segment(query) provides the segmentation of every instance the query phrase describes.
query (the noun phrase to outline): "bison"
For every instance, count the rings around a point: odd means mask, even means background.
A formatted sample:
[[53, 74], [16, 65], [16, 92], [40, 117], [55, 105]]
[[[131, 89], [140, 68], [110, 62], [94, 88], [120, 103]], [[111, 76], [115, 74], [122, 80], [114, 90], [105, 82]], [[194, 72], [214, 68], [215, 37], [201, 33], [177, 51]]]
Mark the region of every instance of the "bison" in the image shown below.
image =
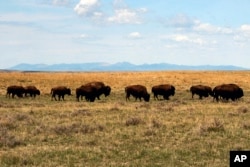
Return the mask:
[[57, 94], [58, 96], [59, 102], [60, 100], [61, 96], [64, 101], [64, 98], [65, 94], [70, 95], [71, 95], [71, 89], [64, 86], [57, 86], [59, 87], [55, 87], [51, 89], [51, 96], [52, 94], [51, 99], [52, 101], [54, 97], [55, 100], [57, 100], [56, 97]]
[[215, 98], [218, 103], [219, 99], [220, 98], [221, 98], [228, 101], [230, 98], [233, 102], [234, 101], [244, 96], [244, 94], [243, 89], [238, 86], [239, 85], [233, 84], [224, 84], [216, 86], [213, 90], [214, 96], [214, 100]]
[[152, 92], [154, 95], [154, 99], [160, 100], [158, 99], [158, 95], [162, 95], [165, 100], [169, 100], [169, 96], [174, 96], [175, 94], [175, 87], [173, 85], [167, 84], [160, 84], [162, 85], [157, 85], [152, 87]]
[[30, 97], [34, 97], [35, 99], [36, 95], [40, 95], [40, 90], [38, 89], [34, 86], [26, 86], [25, 89], [25, 96], [26, 98], [29, 93]]
[[80, 86], [82, 87], [76, 88], [76, 97], [78, 102], [79, 100], [79, 98], [85, 96], [85, 98], [87, 101], [94, 102], [96, 97], [97, 97], [97, 89], [94, 87], [90, 85], [84, 85]]
[[24, 92], [25, 94], [25, 88], [23, 86], [11, 85], [13, 86], [8, 86], [7, 89], [6, 98], [8, 96], [10, 98], [11, 94], [13, 99], [16, 94], [18, 97], [23, 97]]
[[100, 99], [100, 97], [103, 93], [105, 96], [105, 97], [109, 96], [111, 91], [111, 87], [110, 86], [106, 86], [103, 82], [92, 82], [88, 83], [84, 85], [81, 86], [90, 86], [94, 88], [96, 92], [95, 91], [95, 96], [96, 96], [99, 101]]
[[192, 100], [194, 96], [196, 93], [199, 97], [199, 99], [202, 99], [202, 97], [206, 97], [210, 96], [208, 95], [213, 96], [213, 92], [211, 87], [203, 85], [195, 85], [190, 87], [190, 91], [192, 94]]
[[126, 87], [125, 86], [126, 100], [126, 101], [129, 100], [130, 95], [131, 95], [136, 98], [135, 99], [136, 101], [138, 97], [141, 102], [141, 98], [145, 99], [144, 100], [144, 101], [149, 102], [150, 98], [150, 94], [147, 91], [146, 87], [142, 85], [131, 85]]

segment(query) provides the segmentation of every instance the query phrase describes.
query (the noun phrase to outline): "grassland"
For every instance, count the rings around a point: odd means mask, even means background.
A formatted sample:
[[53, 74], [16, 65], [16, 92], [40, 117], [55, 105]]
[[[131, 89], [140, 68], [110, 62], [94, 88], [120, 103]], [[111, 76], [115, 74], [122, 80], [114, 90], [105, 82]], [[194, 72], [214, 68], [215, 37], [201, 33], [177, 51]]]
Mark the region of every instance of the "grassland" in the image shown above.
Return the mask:
[[[4, 72], [0, 73], [0, 166], [105, 166], [165, 166], [176, 167], [200, 166], [223, 167], [229, 166], [229, 150], [250, 150], [250, 83], [250, 71], [244, 71], [212, 72], [184, 71], [168, 71], [166, 72], [133, 72], [57, 73], [40, 73]], [[50, 90], [53, 86], [64, 85], [70, 87], [73, 93], [78, 86], [91, 81], [102, 81], [113, 88], [111, 94], [108, 98], [101, 96], [101, 100], [91, 103], [85, 101], [77, 102], [74, 96], [66, 96], [64, 101], [51, 101]], [[201, 100], [197, 96], [193, 100], [189, 91], [190, 85], [203, 84], [213, 87], [223, 83], [235, 83], [243, 87], [245, 96], [240, 101], [234, 102], [214, 102], [211, 97]], [[168, 82], [176, 87], [176, 95], [168, 101], [161, 100], [157, 101], [151, 98], [150, 102], [135, 102], [133, 98], [127, 103], [125, 99], [124, 87], [131, 84], [141, 84], [146, 86], [151, 93], [151, 86]], [[30, 98], [10, 99], [5, 97], [6, 87], [13, 84], [22, 85], [36, 85], [41, 91], [41, 95], [35, 99]]]

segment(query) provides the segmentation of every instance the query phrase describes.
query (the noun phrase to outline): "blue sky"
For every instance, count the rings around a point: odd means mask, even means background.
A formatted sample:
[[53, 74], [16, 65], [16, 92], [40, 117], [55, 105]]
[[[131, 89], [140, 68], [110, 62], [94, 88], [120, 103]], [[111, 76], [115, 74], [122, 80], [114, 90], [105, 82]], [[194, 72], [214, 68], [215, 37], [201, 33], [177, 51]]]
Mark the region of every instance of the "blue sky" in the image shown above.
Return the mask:
[[7, 68], [20, 63], [41, 64], [75, 63], [96, 62], [116, 63], [125, 61], [136, 64], [153, 63], [167, 63], [187, 65], [233, 65], [250, 68], [250, 12], [249, 8], [250, 4], [250, 0], [213, 0], [205, 1], [197, 0], [144, 0], [9, 0], [0, 2], [0, 68]]

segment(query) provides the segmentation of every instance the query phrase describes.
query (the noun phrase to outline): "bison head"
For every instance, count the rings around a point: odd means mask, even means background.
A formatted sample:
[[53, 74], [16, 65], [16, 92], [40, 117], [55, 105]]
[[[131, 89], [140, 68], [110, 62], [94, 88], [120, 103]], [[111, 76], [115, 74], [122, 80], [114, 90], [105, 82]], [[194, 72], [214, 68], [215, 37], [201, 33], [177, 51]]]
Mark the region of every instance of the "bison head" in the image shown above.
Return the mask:
[[109, 86], [105, 86], [104, 89], [104, 93], [105, 97], [109, 95], [110, 95], [111, 89], [111, 87]]
[[237, 92], [237, 98], [240, 98], [244, 96], [243, 89], [241, 88], [239, 88]]
[[143, 97], [146, 102], [149, 102], [150, 98], [150, 94], [145, 94], [144, 97]]
[[171, 85], [171, 95], [174, 96], [175, 94], [175, 87]]
[[36, 95], [40, 95], [40, 90], [37, 89], [35, 92]]
[[66, 89], [66, 94], [71, 95], [71, 89], [69, 88]]

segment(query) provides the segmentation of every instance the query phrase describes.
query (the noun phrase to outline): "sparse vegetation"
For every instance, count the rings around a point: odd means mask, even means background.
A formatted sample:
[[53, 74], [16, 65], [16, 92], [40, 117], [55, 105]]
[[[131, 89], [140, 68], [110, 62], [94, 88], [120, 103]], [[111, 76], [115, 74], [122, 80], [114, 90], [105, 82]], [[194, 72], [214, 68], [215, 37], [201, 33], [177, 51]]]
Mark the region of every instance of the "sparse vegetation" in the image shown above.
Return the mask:
[[[249, 122], [250, 116], [249, 108], [250, 104], [250, 80], [248, 71], [231, 71], [227, 72], [203, 71], [170, 71], [168, 72], [116, 72], [46, 73], [4, 72], [0, 73], [0, 166], [184, 166], [209, 166], [218, 167], [229, 166], [229, 150], [250, 150], [250, 126]], [[238, 101], [216, 102], [210, 97], [199, 100], [198, 98], [192, 99], [189, 89], [191, 85], [203, 84], [213, 87], [223, 83], [236, 83], [244, 89], [244, 97]], [[126, 85], [141, 84], [147, 87], [148, 92], [151, 92], [151, 87], [163, 83], [175, 85], [176, 91], [175, 96], [171, 96], [169, 100], [154, 100], [152, 94], [149, 102], [131, 100], [126, 102], [124, 89]], [[102, 81], [112, 88], [111, 95], [107, 97], [101, 96], [101, 100], [96, 100], [93, 104], [84, 100], [77, 102], [75, 95], [75, 89], [81, 85], [91, 81]], [[41, 95], [34, 99], [29, 97], [10, 99], [5, 97], [7, 85], [34, 85], [41, 90]], [[51, 88], [60, 85], [70, 87], [74, 96], [65, 96], [65, 101], [51, 101], [50, 92]]]

